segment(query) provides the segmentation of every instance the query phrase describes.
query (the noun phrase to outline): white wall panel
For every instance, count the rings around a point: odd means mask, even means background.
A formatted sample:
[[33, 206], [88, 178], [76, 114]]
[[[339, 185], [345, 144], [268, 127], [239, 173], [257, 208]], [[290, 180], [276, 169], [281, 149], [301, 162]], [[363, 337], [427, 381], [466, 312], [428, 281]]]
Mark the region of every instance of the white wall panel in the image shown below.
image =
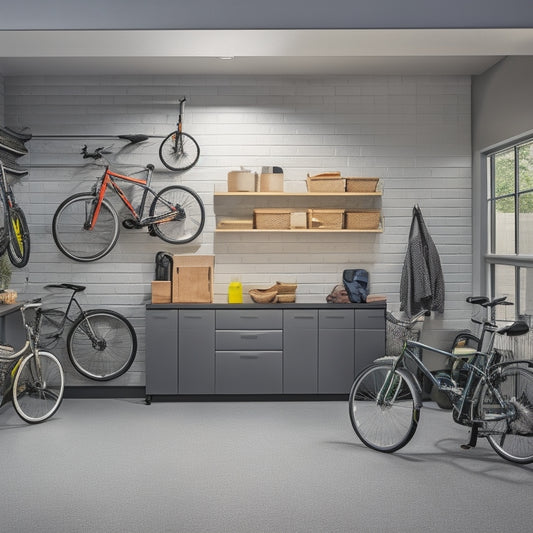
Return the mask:
[[[29, 155], [19, 161], [32, 170], [14, 186], [17, 197], [27, 214], [32, 234], [32, 255], [28, 267], [14, 273], [13, 284], [23, 297], [36, 295], [44, 283], [67, 281], [88, 285], [86, 300], [91, 306], [110, 305], [130, 317], [137, 327], [140, 343], [137, 372], [131, 372], [113, 384], [144, 382], [144, 306], [149, 300], [155, 252], [216, 254], [215, 284], [216, 302], [225, 302], [228, 282], [237, 275], [245, 288], [269, 286], [276, 281], [298, 281], [298, 302], [323, 302], [328, 291], [340, 280], [343, 268], [358, 267], [369, 269], [372, 293], [386, 294], [391, 309], [398, 310], [400, 278], [414, 203], [418, 203], [441, 255], [447, 291], [446, 314], [437, 327], [462, 327], [468, 312], [464, 299], [471, 292], [471, 205], [470, 77], [343, 76], [326, 78], [175, 76], [106, 77], [35, 77], [5, 79], [5, 123], [15, 127], [29, 126], [33, 133]], [[197, 242], [182, 247], [168, 245], [140, 230], [122, 230], [117, 248], [98, 263], [81, 264], [70, 261], [56, 250], [51, 233], [51, 220], [58, 203], [74, 192], [89, 190], [100, 170], [84, 164], [79, 152], [83, 143], [93, 147], [114, 143], [115, 153], [123, 144], [118, 140], [82, 138], [50, 139], [43, 135], [110, 135], [138, 133], [160, 136], [170, 132], [176, 120], [176, 99], [188, 95], [184, 129], [196, 137], [202, 149], [199, 164], [181, 176], [165, 170], [157, 159], [158, 137], [120, 152], [115, 159], [123, 171], [150, 162], [156, 164], [155, 187], [177, 182], [197, 189], [207, 207], [207, 227]], [[385, 193], [381, 202], [385, 223], [384, 234], [358, 234], [214, 233], [215, 224], [213, 191], [225, 186], [227, 172], [242, 165], [259, 171], [262, 165], [279, 165], [285, 170], [286, 190], [304, 189], [305, 174], [338, 169], [345, 176], [381, 176]], [[71, 383], [84, 382], [70, 375]]]

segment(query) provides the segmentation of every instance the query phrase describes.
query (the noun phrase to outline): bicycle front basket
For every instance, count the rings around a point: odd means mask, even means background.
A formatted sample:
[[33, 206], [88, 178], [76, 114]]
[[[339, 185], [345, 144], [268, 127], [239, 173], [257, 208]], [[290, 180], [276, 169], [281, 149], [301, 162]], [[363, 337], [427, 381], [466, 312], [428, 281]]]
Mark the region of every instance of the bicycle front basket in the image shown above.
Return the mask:
[[411, 340], [418, 341], [420, 337], [421, 332], [424, 322], [424, 316], [420, 317], [413, 322], [402, 320], [394, 315], [390, 312], [386, 312], [386, 356], [399, 356], [406, 340]]

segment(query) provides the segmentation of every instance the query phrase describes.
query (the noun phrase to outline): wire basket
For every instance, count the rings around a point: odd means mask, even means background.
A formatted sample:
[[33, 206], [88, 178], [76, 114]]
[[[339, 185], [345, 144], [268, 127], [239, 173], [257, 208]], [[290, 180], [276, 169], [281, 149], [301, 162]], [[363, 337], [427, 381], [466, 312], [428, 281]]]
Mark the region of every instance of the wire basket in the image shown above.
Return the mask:
[[409, 340], [418, 341], [420, 337], [424, 322], [424, 315], [421, 316], [412, 321], [407, 320], [403, 320], [395, 316], [390, 312], [386, 312], [386, 356], [398, 356], [402, 351], [405, 341]]

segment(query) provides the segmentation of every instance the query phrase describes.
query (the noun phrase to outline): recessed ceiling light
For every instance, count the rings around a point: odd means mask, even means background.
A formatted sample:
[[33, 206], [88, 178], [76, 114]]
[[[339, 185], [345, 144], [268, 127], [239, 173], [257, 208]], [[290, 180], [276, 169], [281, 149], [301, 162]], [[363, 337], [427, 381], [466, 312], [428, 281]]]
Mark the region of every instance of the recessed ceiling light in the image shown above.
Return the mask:
[[219, 56], [218, 59], [223, 60], [234, 60], [234, 56]]

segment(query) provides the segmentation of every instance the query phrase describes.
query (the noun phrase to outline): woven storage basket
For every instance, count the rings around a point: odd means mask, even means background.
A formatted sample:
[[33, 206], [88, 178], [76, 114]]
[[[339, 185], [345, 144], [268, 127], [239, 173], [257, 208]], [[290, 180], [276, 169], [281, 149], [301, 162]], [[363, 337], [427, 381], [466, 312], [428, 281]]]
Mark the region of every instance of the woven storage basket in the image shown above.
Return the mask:
[[350, 210], [346, 211], [345, 224], [346, 229], [352, 229], [369, 230], [378, 229], [380, 224], [380, 210]]
[[308, 228], [313, 229], [343, 229], [344, 223], [344, 209], [308, 209]]
[[277, 289], [267, 288], [269, 289], [250, 289], [248, 292], [250, 296], [255, 303], [272, 303], [276, 301], [277, 295]]
[[345, 181], [341, 176], [340, 172], [327, 172], [329, 173], [324, 173], [313, 176], [307, 176], [307, 188], [309, 192], [345, 192]]
[[289, 283], [281, 282], [277, 281], [275, 287], [279, 295], [280, 294], [293, 294], [295, 293], [297, 288], [297, 284], [295, 283]]
[[277, 302], [280, 303], [294, 303], [296, 300], [296, 296], [293, 292], [292, 294], [278, 294], [277, 297]]
[[263, 208], [259, 209], [254, 209], [254, 227], [257, 229], [272, 229], [277, 230], [290, 229], [291, 213], [291, 209], [277, 208]]
[[380, 178], [368, 177], [346, 177], [346, 192], [375, 192], [379, 179]]

